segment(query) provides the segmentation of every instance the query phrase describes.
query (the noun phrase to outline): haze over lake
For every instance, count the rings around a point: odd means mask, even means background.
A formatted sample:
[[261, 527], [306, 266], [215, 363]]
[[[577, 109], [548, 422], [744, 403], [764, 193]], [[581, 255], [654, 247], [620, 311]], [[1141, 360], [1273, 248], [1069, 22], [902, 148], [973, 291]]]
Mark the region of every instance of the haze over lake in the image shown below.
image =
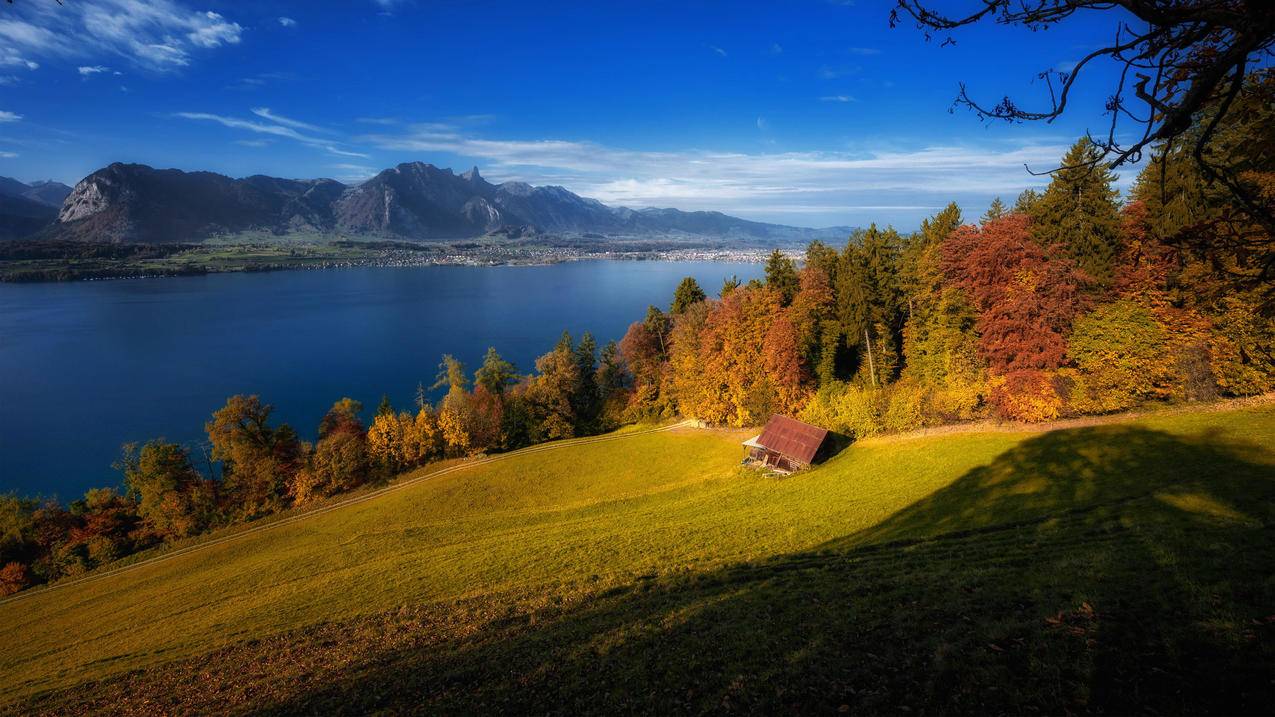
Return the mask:
[[548, 351], [565, 328], [576, 338], [587, 329], [602, 343], [622, 336], [629, 323], [641, 319], [649, 303], [666, 308], [680, 278], [693, 275], [712, 296], [732, 273], [744, 281], [762, 275], [760, 265], [719, 262], [585, 261], [542, 266], [371, 268], [263, 273], [234, 273], [192, 277], [55, 284], [0, 285], [0, 490], [75, 499], [88, 487], [119, 484], [121, 476], [110, 468], [122, 443], [161, 437], [192, 444], [204, 440], [203, 423], [233, 393], [255, 393], [276, 406], [275, 418], [291, 423], [308, 440], [331, 402], [348, 395], [363, 402], [368, 420], [384, 392], [398, 408], [410, 407], [418, 382], [433, 383], [441, 354], [451, 353], [465, 362], [471, 374], [489, 345], [528, 373], [536, 357]]

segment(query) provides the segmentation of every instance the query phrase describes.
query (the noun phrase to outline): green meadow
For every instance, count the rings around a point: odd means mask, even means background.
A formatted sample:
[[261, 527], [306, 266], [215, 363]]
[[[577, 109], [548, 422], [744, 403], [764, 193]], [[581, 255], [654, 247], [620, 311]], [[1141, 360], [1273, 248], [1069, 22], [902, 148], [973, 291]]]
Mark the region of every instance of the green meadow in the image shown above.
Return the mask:
[[705, 711], [1129, 712], [1253, 712], [1268, 709], [1275, 694], [1275, 406], [1151, 415], [1124, 422], [1040, 433], [994, 431], [874, 438], [851, 445], [823, 465], [784, 479], [739, 468], [741, 432], [680, 428], [526, 451], [422, 481], [380, 496], [102, 578], [36, 591], [0, 606], [0, 711], [248, 712]]

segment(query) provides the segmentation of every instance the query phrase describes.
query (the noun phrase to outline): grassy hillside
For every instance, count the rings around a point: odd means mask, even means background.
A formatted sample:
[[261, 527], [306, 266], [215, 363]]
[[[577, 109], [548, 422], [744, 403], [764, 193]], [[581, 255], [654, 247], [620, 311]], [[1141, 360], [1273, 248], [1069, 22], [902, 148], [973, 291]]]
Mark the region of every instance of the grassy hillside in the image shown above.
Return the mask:
[[444, 476], [365, 502], [127, 572], [0, 604], [0, 700], [21, 709], [326, 711], [331, 708], [450, 711], [537, 706], [595, 711], [840, 709], [1119, 711], [1260, 711], [1270, 705], [1275, 661], [1275, 407], [1179, 414], [1047, 433], [977, 433], [864, 440], [817, 468], [781, 481], [737, 468], [740, 434], [685, 429], [533, 452]]

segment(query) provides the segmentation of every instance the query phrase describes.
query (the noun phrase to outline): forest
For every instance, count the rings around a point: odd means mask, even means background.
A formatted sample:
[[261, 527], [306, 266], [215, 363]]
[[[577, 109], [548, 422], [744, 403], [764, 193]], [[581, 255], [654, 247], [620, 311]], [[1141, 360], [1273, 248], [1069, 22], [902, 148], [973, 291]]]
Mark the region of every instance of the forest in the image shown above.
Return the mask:
[[[1149, 404], [1262, 394], [1275, 388], [1275, 342], [1269, 225], [1257, 211], [1275, 201], [1275, 72], [1253, 72], [1223, 119], [1204, 111], [1181, 139], [1159, 144], [1125, 198], [1091, 137], [1077, 140], [1042, 192], [1025, 191], [1010, 205], [997, 198], [977, 220], [952, 203], [910, 234], [874, 225], [851, 236], [842, 248], [813, 241], [799, 262], [777, 250], [769, 256], [763, 281], [726, 280], [713, 297], [689, 277], [678, 286], [667, 309], [653, 306], [620, 339], [601, 346], [587, 332], [577, 340], [567, 334], [524, 375], [493, 348], [473, 374], [452, 356], [444, 356], [433, 389], [446, 391], [436, 404], [423, 384], [412, 410], [398, 410], [385, 399], [367, 420], [360, 402], [343, 397], [323, 417], [311, 443], [290, 426], [271, 422], [272, 407], [257, 396], [234, 395], [206, 422], [206, 451], [158, 439], [125, 447], [117, 464], [123, 487], [94, 489], [69, 504], [37, 497], [0, 496], [0, 595], [83, 573], [133, 553], [323, 500], [440, 460], [461, 458], [682, 416], [722, 426], [756, 426], [775, 413], [792, 415], [853, 438], [979, 419], [1032, 422], [1121, 411]], [[1205, 175], [1206, 166], [1225, 166], [1243, 190]], [[1209, 131], [1208, 164], [1200, 162], [1192, 135]]]

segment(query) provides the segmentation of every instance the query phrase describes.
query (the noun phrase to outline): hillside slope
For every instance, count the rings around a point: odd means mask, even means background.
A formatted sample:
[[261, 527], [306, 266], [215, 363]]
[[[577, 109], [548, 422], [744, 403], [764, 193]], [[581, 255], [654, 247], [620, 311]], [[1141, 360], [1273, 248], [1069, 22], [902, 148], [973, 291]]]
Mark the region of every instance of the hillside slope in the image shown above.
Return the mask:
[[835, 709], [951, 711], [1258, 711], [1270, 703], [1275, 652], [1275, 552], [1270, 529], [1275, 522], [1275, 408], [1154, 416], [1127, 423], [1044, 433], [979, 433], [861, 442], [815, 469], [782, 481], [737, 469], [739, 434], [677, 430], [532, 451], [128, 572], [0, 604], [0, 697], [23, 711], [104, 709], [136, 712], [394, 710], [457, 711], [532, 708], [588, 712]]

